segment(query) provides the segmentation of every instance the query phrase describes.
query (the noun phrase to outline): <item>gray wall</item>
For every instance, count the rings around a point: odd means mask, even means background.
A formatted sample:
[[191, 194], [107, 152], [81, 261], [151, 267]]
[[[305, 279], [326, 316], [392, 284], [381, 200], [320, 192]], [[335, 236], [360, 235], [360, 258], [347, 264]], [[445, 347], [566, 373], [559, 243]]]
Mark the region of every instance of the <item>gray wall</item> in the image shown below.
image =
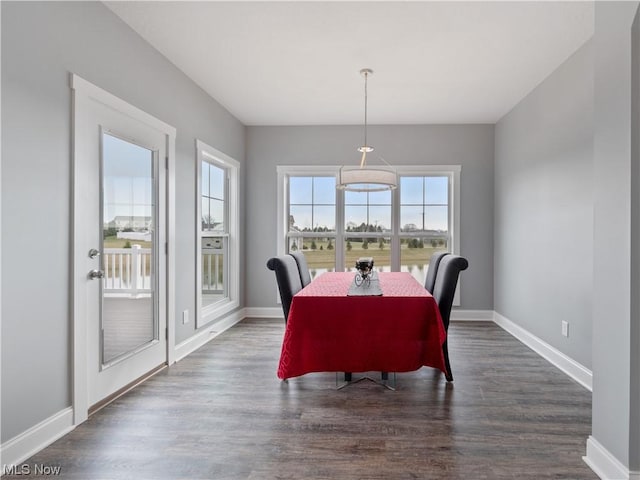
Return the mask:
[[[464, 272], [461, 293], [461, 309], [493, 309], [493, 155], [494, 129], [492, 125], [436, 126], [373, 126], [369, 128], [369, 138], [378, 153], [393, 165], [462, 164], [461, 181], [461, 254], [469, 258], [470, 268]], [[247, 307], [277, 307], [273, 275], [265, 266], [266, 260], [276, 253], [276, 165], [328, 165], [357, 164], [359, 158], [356, 149], [362, 137], [362, 126], [311, 126], [307, 127], [247, 127], [247, 207], [246, 230], [249, 247], [246, 252], [247, 263], [252, 269], [246, 280]], [[259, 237], [261, 242], [251, 242]]]
[[[631, 363], [632, 358], [638, 358], [639, 340], [637, 335], [639, 318], [637, 304], [631, 312], [632, 299], [638, 297], [640, 286], [636, 278], [631, 282], [631, 259], [637, 259], [639, 250], [637, 227], [640, 205], [631, 203], [631, 198], [638, 198], [640, 179], [631, 172], [638, 172], [638, 158], [632, 154], [631, 145], [638, 143], [638, 132], [631, 123], [632, 117], [638, 119], [637, 101], [632, 112], [632, 93], [640, 88], [637, 73], [632, 76], [632, 26], [639, 2], [596, 2], [594, 47], [595, 75], [594, 104], [595, 120], [594, 153], [594, 226], [593, 375], [592, 436], [622, 463], [632, 469], [640, 470], [640, 452], [637, 435], [637, 423], [630, 432], [632, 418], [637, 422], [640, 406], [637, 388], [631, 390], [631, 385], [637, 385], [640, 365]], [[632, 218], [636, 229], [634, 233], [631, 228]], [[638, 68], [637, 55], [634, 66]]]
[[[588, 368], [591, 364], [593, 263], [593, 44], [589, 42], [582, 47], [497, 123], [495, 131], [495, 280], [494, 305], [496, 311]], [[569, 321], [569, 338], [561, 335], [561, 320]]]
[[[69, 290], [71, 179], [70, 149], [71, 129], [71, 92], [69, 86], [69, 72], [75, 73], [177, 128], [176, 151], [176, 266], [176, 313], [188, 308], [193, 314], [195, 306], [195, 137], [199, 138], [244, 163], [245, 130], [238, 121], [100, 3], [96, 2], [43, 3], [15, 3], [2, 1], [2, 10], [2, 290], [2, 443], [71, 404], [71, 328]], [[178, 342], [195, 333], [192, 320], [187, 326], [177, 321], [176, 334]]]

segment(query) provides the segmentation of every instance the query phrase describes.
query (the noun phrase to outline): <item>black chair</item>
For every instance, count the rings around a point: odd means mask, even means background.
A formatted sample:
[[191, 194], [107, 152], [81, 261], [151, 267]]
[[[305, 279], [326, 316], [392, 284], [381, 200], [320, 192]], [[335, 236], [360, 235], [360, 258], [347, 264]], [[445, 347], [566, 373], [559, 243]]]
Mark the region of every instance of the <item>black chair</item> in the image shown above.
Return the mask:
[[437, 272], [440, 262], [444, 256], [449, 255], [449, 252], [443, 251], [433, 253], [430, 259], [429, 265], [425, 281], [425, 288], [429, 293], [433, 293], [435, 285]]
[[[460, 272], [468, 268], [468, 261], [463, 257], [451, 254], [444, 257], [440, 262], [437, 273], [433, 295], [438, 305], [443, 322], [445, 330], [448, 331], [452, 304]], [[448, 337], [443, 344], [443, 348], [446, 370], [445, 376], [447, 381], [453, 381], [448, 352]]]
[[295, 251], [289, 253], [296, 261], [302, 286], [303, 288], [311, 282], [311, 278], [307, 262], [305, 257], [303, 253], [299, 251]]
[[267, 263], [267, 267], [271, 270], [275, 272], [281, 300], [285, 321], [287, 322], [289, 311], [293, 296], [302, 289], [302, 286], [297, 264], [293, 257], [288, 255], [281, 256], [270, 258]]

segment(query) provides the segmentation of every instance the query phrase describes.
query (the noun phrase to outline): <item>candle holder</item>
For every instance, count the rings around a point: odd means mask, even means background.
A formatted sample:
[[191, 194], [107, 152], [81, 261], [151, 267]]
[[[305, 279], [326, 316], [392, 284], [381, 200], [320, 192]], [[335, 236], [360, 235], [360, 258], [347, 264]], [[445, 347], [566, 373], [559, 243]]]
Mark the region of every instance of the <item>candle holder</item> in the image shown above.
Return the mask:
[[357, 273], [355, 278], [355, 282], [356, 286], [360, 286], [364, 284], [368, 286], [370, 285], [371, 279], [373, 272], [374, 259], [371, 257], [362, 257], [355, 261], [355, 266]]

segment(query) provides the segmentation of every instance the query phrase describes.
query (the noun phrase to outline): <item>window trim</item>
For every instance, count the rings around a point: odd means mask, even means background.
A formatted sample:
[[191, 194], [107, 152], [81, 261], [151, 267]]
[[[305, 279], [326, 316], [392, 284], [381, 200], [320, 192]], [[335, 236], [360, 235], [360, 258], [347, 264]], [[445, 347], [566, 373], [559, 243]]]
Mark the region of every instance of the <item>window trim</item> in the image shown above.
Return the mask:
[[[199, 328], [220, 319], [228, 313], [239, 307], [239, 275], [240, 267], [239, 250], [240, 246], [239, 237], [239, 185], [240, 163], [231, 157], [196, 138], [196, 236], [195, 240], [196, 248], [196, 271], [195, 276], [196, 284], [195, 328]], [[208, 237], [224, 237], [228, 247], [227, 257], [224, 262], [227, 275], [225, 286], [227, 297], [206, 307], [202, 307], [202, 296], [201, 287], [202, 277], [201, 254], [203, 233]], [[225, 222], [225, 232], [203, 232], [202, 227], [202, 161], [206, 161], [225, 170], [226, 174], [225, 191], [226, 195]]]

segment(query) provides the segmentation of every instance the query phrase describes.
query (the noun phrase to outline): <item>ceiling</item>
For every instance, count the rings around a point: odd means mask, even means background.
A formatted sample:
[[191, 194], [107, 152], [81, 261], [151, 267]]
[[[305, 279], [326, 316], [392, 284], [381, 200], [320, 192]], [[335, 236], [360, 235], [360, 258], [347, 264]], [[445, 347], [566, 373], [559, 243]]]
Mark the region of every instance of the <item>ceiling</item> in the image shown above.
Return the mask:
[[364, 79], [358, 72], [365, 67], [375, 70], [368, 82], [368, 118], [370, 124], [495, 123], [593, 35], [594, 2], [424, 2], [312, 1], [278, 2], [267, 1], [131, 2], [105, 2], [108, 7], [245, 125], [337, 125], [362, 123], [364, 112]]

